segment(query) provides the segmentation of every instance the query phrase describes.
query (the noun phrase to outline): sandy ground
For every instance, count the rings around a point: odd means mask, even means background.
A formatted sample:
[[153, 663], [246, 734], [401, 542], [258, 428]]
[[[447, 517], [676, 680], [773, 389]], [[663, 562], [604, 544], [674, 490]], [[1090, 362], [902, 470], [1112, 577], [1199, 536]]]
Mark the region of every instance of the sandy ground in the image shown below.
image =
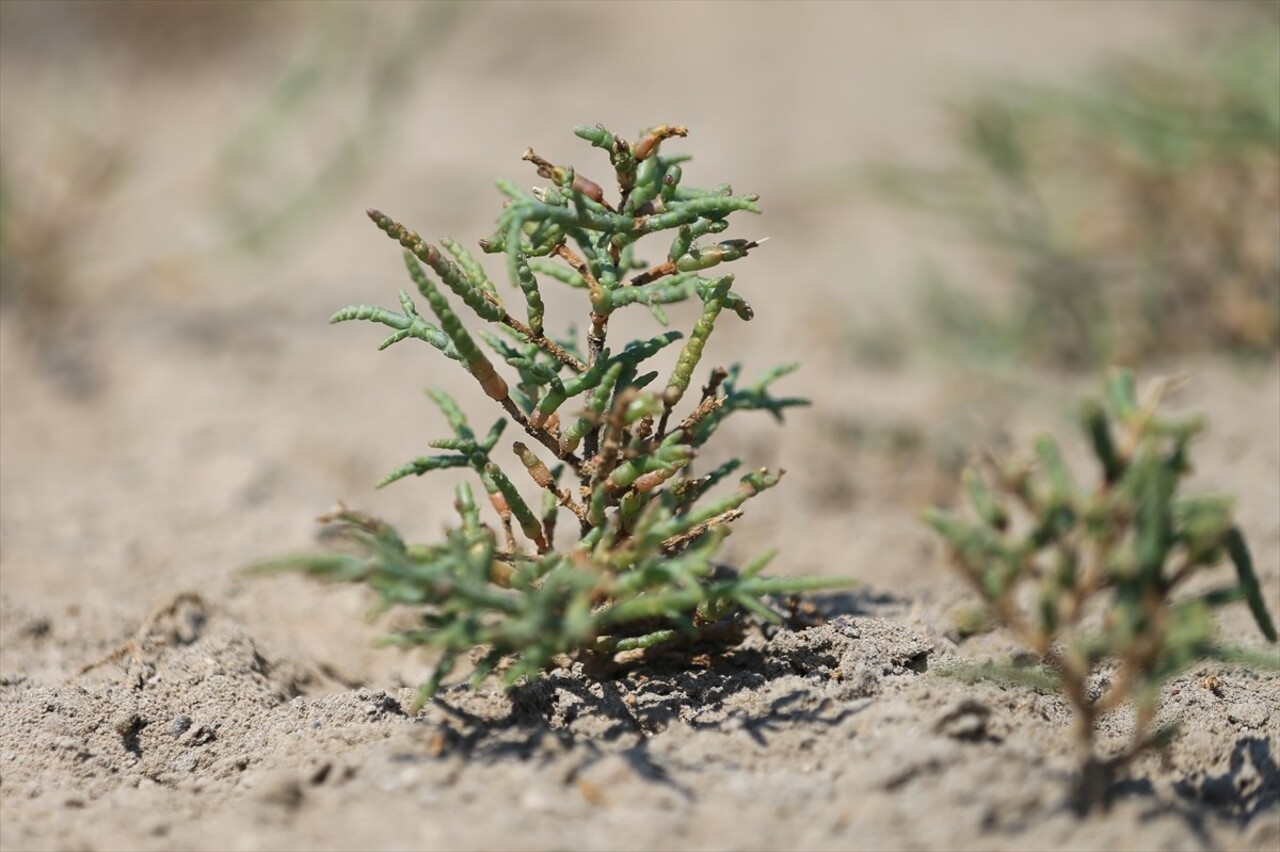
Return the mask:
[[[458, 7], [287, 5], [165, 19], [156, 6], [86, 7], [0, 3], [0, 126], [17, 196], [51, 242], [19, 274], [7, 267], [0, 335], [0, 849], [555, 849], [1278, 848], [1280, 829], [1280, 681], [1204, 665], [1169, 686], [1163, 714], [1186, 731], [1164, 756], [1140, 760], [1108, 816], [1078, 821], [1064, 805], [1071, 764], [1069, 712], [1058, 698], [941, 677], [947, 662], [1010, 653], [1012, 641], [998, 633], [957, 642], [953, 614], [966, 598], [915, 512], [951, 494], [944, 456], [999, 437], [1066, 429], [1075, 401], [1095, 380], [940, 364], [910, 321], [910, 273], [934, 245], [914, 223], [839, 187], [857, 164], [892, 157], [925, 162], [946, 156], [941, 101], [993, 76], [1060, 81], [1118, 52], [1168, 50], [1232, 22], [1219, 4], [513, 4]], [[488, 411], [451, 365], [407, 345], [376, 354], [373, 330], [323, 324], [336, 306], [390, 300], [402, 281], [397, 253], [361, 214], [374, 204], [422, 231], [471, 241], [487, 234], [498, 203], [493, 177], [529, 178], [519, 151], [591, 162], [569, 130], [585, 120], [625, 130], [665, 121], [690, 126], [691, 181], [761, 192], [767, 213], [743, 235], [773, 238], [737, 275], [757, 319], [719, 332], [708, 359], [743, 358], [750, 373], [793, 358], [804, 363], [787, 388], [815, 400], [782, 431], [761, 419], [725, 431], [724, 450], [789, 470], [783, 485], [754, 502], [730, 544], [734, 560], [778, 545], [775, 571], [856, 577], [854, 591], [820, 600], [825, 626], [754, 634], [728, 658], [685, 671], [654, 668], [602, 683], [565, 670], [508, 694], [452, 688], [413, 719], [405, 711], [429, 660], [375, 647], [362, 591], [241, 575], [250, 560], [308, 546], [315, 516], [341, 497], [426, 540], [446, 523], [452, 481], [445, 475], [374, 493], [373, 481], [422, 449], [441, 427], [420, 389], [442, 384], [480, 416]], [[1213, 426], [1199, 448], [1196, 485], [1235, 493], [1273, 613], [1280, 610], [1280, 360], [1246, 366], [1206, 357], [1150, 368], [1194, 377], [1176, 404], [1210, 413]], [[249, 134], [284, 71], [317, 55], [320, 96], [277, 107], [290, 120]], [[890, 368], [859, 361], [850, 328], [896, 316], [909, 357]], [[121, 177], [99, 192], [63, 152], [70, 139], [122, 155]], [[365, 121], [356, 163], [321, 179], [317, 172], [355, 121]], [[234, 238], [256, 211], [281, 209], [277, 229], [255, 252]], [[1243, 609], [1223, 614], [1223, 633], [1248, 647], [1263, 647]], [[1130, 720], [1122, 712], [1104, 721], [1104, 742], [1119, 746]], [[388, 78], [373, 72], [398, 43], [410, 47]], [[318, 181], [322, 191], [294, 209], [280, 203]], [[914, 454], [891, 449], [900, 433], [924, 442]], [[258, 140], [239, 161], [226, 152], [240, 137]], [[568, 321], [567, 302], [552, 301], [550, 322]]]

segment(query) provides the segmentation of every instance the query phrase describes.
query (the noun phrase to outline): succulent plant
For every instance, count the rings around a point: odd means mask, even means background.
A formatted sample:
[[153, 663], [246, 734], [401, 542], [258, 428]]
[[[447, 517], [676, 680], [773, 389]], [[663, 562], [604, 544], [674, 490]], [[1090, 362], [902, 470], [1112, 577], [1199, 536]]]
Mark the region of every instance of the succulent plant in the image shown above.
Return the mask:
[[[575, 134], [608, 154], [619, 193], [613, 198], [572, 167], [555, 165], [528, 149], [523, 156], [549, 184], [526, 191], [504, 180], [497, 187], [509, 199], [482, 251], [501, 255], [523, 308], [513, 308], [476, 258], [452, 239], [433, 246], [389, 216], [370, 209], [372, 222], [402, 246], [410, 278], [431, 312], [428, 319], [404, 290], [397, 310], [362, 304], [340, 309], [331, 321], [364, 320], [391, 328], [380, 349], [411, 338], [424, 342], [463, 367], [504, 413], [485, 433], [476, 432], [456, 402], [442, 390], [429, 391], [453, 433], [430, 444], [438, 453], [416, 458], [384, 477], [379, 486], [442, 469], [465, 468], [475, 472], [497, 522], [484, 522], [480, 503], [467, 483], [457, 485], [455, 506], [461, 522], [439, 543], [414, 546], [385, 522], [344, 508], [323, 518], [348, 548], [270, 561], [262, 568], [295, 568], [326, 579], [366, 583], [379, 594], [382, 607], [412, 607], [418, 624], [389, 638], [391, 642], [434, 649], [440, 660], [418, 698], [420, 706], [466, 654], [474, 658], [473, 684], [498, 670], [508, 685], [571, 657], [599, 665], [619, 654], [687, 640], [741, 608], [776, 620], [761, 597], [839, 584], [829, 579], [761, 577], [768, 555], [735, 572], [715, 560], [745, 502], [777, 484], [783, 471], [752, 470], [725, 494], [713, 490], [741, 466], [736, 459], [695, 475], [694, 462], [725, 419], [740, 412], [765, 411], [781, 422], [785, 410], [807, 401], [771, 395], [771, 385], [795, 366], [774, 368], [752, 383], [741, 380], [739, 366], [711, 369], [699, 393], [686, 403], [709, 338], [726, 311], [749, 321], [754, 312], [720, 268], [747, 256], [762, 241], [719, 238], [737, 211], [759, 212], [757, 196], [737, 194], [727, 185], [701, 190], [682, 183], [681, 156], [661, 153], [662, 142], [688, 133], [681, 126], [659, 125], [630, 142], [598, 126], [578, 126]], [[664, 305], [700, 301], [702, 310], [687, 338], [676, 330], [611, 348], [606, 340], [611, 319], [619, 310], [641, 304], [667, 325]], [[548, 283], [580, 290], [587, 296], [586, 340], [547, 333], [542, 287]], [[665, 257], [653, 265], [640, 259], [637, 242], [659, 232], [670, 235]], [[682, 349], [665, 380], [645, 362], [679, 342]], [[571, 546], [557, 546], [558, 521], [567, 514], [575, 528]], [[454, 308], [459, 301], [482, 326], [472, 331]], [[541, 494], [532, 502], [515, 482], [521, 478]], [[523, 440], [503, 440], [512, 423]]]

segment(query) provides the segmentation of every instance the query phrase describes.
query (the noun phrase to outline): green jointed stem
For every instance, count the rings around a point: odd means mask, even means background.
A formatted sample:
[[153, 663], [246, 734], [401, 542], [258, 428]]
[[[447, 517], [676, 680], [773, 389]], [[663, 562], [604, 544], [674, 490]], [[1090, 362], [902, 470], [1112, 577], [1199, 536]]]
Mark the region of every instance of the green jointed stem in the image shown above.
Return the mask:
[[548, 388], [545, 394], [536, 407], [536, 416], [532, 419], [539, 425], [546, 421], [565, 401], [567, 397], [564, 386], [562, 383], [559, 389], [554, 387]]
[[971, 503], [980, 519], [989, 526], [997, 530], [1002, 530], [1007, 526], [1009, 519], [1008, 513], [998, 501], [984, 479], [970, 468], [962, 474], [962, 480], [970, 497]]
[[573, 131], [578, 137], [590, 142], [593, 146], [601, 148], [608, 152], [613, 150], [615, 142], [614, 136], [601, 125], [594, 126], [584, 125], [576, 126]]
[[739, 210], [760, 213], [761, 209], [754, 198], [730, 196], [709, 196], [680, 202], [673, 202], [664, 213], [642, 218], [639, 225], [635, 230], [642, 235], [693, 223], [705, 214], [720, 215]]
[[588, 285], [584, 277], [571, 268], [557, 264], [541, 258], [531, 258], [527, 261], [530, 270], [536, 273], [548, 276], [577, 289], [586, 289]]
[[715, 322], [723, 306], [733, 282], [733, 276], [723, 276], [705, 296], [704, 309], [681, 353], [676, 367], [664, 391], [663, 400], [668, 409], [674, 408], [679, 402], [688, 388], [694, 371], [699, 363], [707, 340], [714, 329]]
[[[726, 218], [699, 218], [687, 226], [680, 227], [688, 227], [691, 237], [695, 240], [705, 236], [724, 232], [727, 228], [729, 223]], [[684, 251], [674, 259], [677, 259], [689, 251], [687, 246]]]
[[540, 487], [547, 489], [554, 489], [554, 478], [550, 470], [542, 460], [525, 444], [517, 441], [513, 445], [513, 449], [530, 475]]
[[605, 377], [611, 364], [609, 349], [604, 349], [596, 361], [587, 371], [566, 380], [563, 384], [566, 397], [573, 397], [596, 388]]
[[338, 310], [330, 319], [331, 324], [354, 320], [364, 320], [377, 322], [397, 330], [394, 334], [385, 339], [378, 349], [383, 349], [408, 337], [412, 337], [426, 341], [452, 359], [460, 361], [460, 355], [448, 335], [429, 322], [416, 315], [406, 315], [375, 306], [357, 305]]
[[690, 225], [685, 224], [678, 227], [677, 234], [672, 243], [667, 256], [669, 262], [674, 263], [681, 257], [688, 253], [694, 238], [694, 234]]
[[500, 319], [503, 312], [498, 302], [486, 296], [484, 288], [473, 284], [462, 268], [447, 259], [433, 246], [419, 243], [420, 250], [412, 252], [417, 258], [428, 265], [454, 293], [460, 297], [481, 319], [492, 322]]
[[683, 508], [696, 502], [699, 498], [727, 476], [736, 471], [741, 465], [741, 459], [730, 459], [722, 464], [710, 473], [698, 478], [682, 480], [674, 487], [674, 495], [678, 506]]
[[492, 364], [476, 344], [459, 319], [449, 306], [447, 301], [426, 275], [413, 253], [407, 250], [404, 255], [405, 263], [411, 277], [439, 320], [443, 330], [455, 346], [461, 360], [489, 397], [497, 401], [502, 401], [508, 397], [508, 389], [505, 381], [496, 373]]
[[1107, 402], [1118, 421], [1122, 423], [1128, 423], [1138, 412], [1138, 406], [1135, 381], [1132, 373], [1126, 370], [1116, 370], [1109, 374], [1106, 386], [1106, 394]]
[[597, 385], [590, 398], [585, 412], [564, 432], [561, 442], [563, 452], [570, 453], [575, 451], [584, 437], [600, 423], [624, 367], [623, 363], [614, 363], [605, 374], [601, 382]]
[[[682, 201], [694, 199], [727, 197], [733, 194], [731, 184], [723, 183], [710, 188], [694, 188], [686, 186], [680, 186], [676, 192], [677, 199]], [[752, 196], [750, 200], [756, 200]]]
[[543, 321], [545, 309], [536, 279], [531, 270], [527, 261], [522, 257], [518, 262], [516, 268], [517, 280], [527, 300], [527, 314], [529, 325], [535, 334], [541, 336], [543, 332]]
[[460, 244], [449, 238], [442, 238], [441, 243], [454, 257], [466, 276], [470, 285], [488, 294], [495, 304], [501, 307], [501, 301], [495, 286], [477, 260]]
[[[652, 306], [669, 303], [683, 301], [695, 295], [705, 299], [709, 291], [717, 285], [719, 279], [711, 279], [700, 276], [694, 271], [678, 273], [650, 284], [634, 286], [612, 292], [610, 296], [614, 308], [636, 302]], [[724, 297], [724, 307], [734, 311], [742, 320], [749, 321], [755, 316], [752, 308], [739, 294], [730, 291]]]
[[655, 355], [665, 347], [683, 338], [683, 333], [672, 330], [641, 341], [631, 341], [616, 358], [618, 362], [633, 369], [645, 360]]
[[1277, 641], [1277, 632], [1273, 621], [1267, 609], [1247, 545], [1243, 536], [1238, 527], [1233, 526], [1227, 533], [1226, 544], [1232, 562], [1236, 568], [1243, 596], [1259, 628], [1266, 638], [1273, 642]]
[[455, 508], [458, 512], [463, 522], [463, 531], [470, 535], [477, 533], [481, 528], [479, 508], [474, 499], [470, 486], [464, 482], [458, 484], [455, 490]]
[[[438, 249], [424, 242], [419, 235], [379, 211], [371, 209], [366, 212], [378, 227], [402, 245], [407, 252], [429, 267], [474, 311], [483, 319], [495, 322], [501, 315], [501, 310], [495, 303], [485, 298], [481, 287], [474, 286], [460, 267], [441, 255]], [[420, 276], [426, 277], [419, 268], [417, 276], [411, 266], [410, 273], [416, 284]]]
[[663, 185], [660, 192], [660, 197], [663, 208], [667, 207], [676, 199], [678, 188], [683, 177], [683, 171], [676, 158], [662, 158], [669, 162], [663, 180]]
[[1106, 484], [1113, 485], [1120, 479], [1125, 469], [1125, 463], [1119, 456], [1115, 447], [1105, 409], [1097, 401], [1089, 401], [1082, 406], [1081, 419], [1092, 446], [1094, 453], [1102, 467]]
[[640, 163], [637, 170], [636, 184], [627, 198], [622, 211], [626, 215], [635, 215], [640, 211], [651, 209], [646, 206], [659, 197], [664, 186], [663, 180], [667, 166], [658, 158], [653, 158]]
[[469, 426], [466, 416], [452, 396], [437, 388], [427, 389], [427, 395], [437, 406], [445, 417], [448, 424], [459, 438], [473, 439], [474, 435]]
[[402, 478], [413, 475], [418, 476], [434, 470], [469, 466], [469, 461], [466, 455], [454, 455], [452, 456], [439, 456], [421, 457], [410, 462], [387, 475], [377, 482], [375, 487], [381, 488]]
[[668, 629], [657, 631], [638, 637], [618, 640], [612, 643], [612, 651], [621, 652], [651, 648], [675, 638], [679, 633], [675, 630]]
[[611, 164], [614, 166], [619, 188], [624, 194], [630, 191], [635, 181], [636, 161], [629, 144], [624, 140], [614, 135], [599, 125], [592, 127], [581, 125], [575, 128], [575, 134], [609, 153]]
[[428, 442], [428, 446], [438, 449], [454, 450], [467, 453], [474, 452], [477, 448], [476, 442], [471, 439], [455, 438], [449, 438], [435, 439]]
[[[519, 202], [506, 210], [499, 222], [504, 240], [504, 249], [510, 252], [514, 241], [518, 250], [520, 242], [514, 239], [527, 222], [544, 221], [569, 229], [624, 233], [639, 232], [637, 220], [603, 210], [558, 207], [531, 200]], [[646, 233], [658, 228], [649, 228]]]
[[659, 472], [667, 474], [661, 480], [671, 477], [689, 463], [696, 454], [696, 449], [683, 443], [662, 447], [656, 455], [627, 461], [617, 466], [610, 474], [606, 481], [606, 487], [612, 490], [626, 489], [644, 475]]
[[1035, 442], [1035, 450], [1050, 487], [1050, 498], [1055, 505], [1067, 505], [1078, 489], [1062, 458], [1057, 443], [1050, 436], [1043, 436]]
[[701, 250], [695, 249], [675, 261], [676, 268], [681, 272], [706, 269], [724, 262], [728, 262], [746, 257], [751, 249], [756, 247], [764, 240], [752, 241], [739, 239], [723, 241], [713, 247]]
[[525, 535], [541, 548], [545, 547], [540, 524], [534, 514], [505, 473], [495, 464], [491, 462], [485, 465], [484, 472], [491, 479], [503, 496]]
[[662, 525], [657, 533], [664, 539], [687, 532], [699, 525], [738, 508], [746, 501], [763, 491], [774, 486], [780, 481], [783, 471], [773, 474], [762, 468], [741, 478], [739, 487], [734, 493], [713, 504], [691, 511]]
[[537, 386], [550, 385], [552, 390], [564, 394], [564, 384], [556, 372], [555, 368], [531, 358], [520, 356], [507, 358], [507, 363], [521, 370], [523, 376], [532, 380]]

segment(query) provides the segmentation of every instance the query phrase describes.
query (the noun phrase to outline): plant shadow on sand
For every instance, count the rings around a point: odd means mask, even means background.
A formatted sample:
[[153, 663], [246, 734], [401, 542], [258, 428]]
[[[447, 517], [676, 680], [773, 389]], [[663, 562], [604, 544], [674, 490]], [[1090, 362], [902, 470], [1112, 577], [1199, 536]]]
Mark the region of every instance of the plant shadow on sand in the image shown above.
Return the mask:
[[[13, 678], [5, 689], [11, 735], [39, 753], [43, 743], [77, 743], [55, 766], [25, 762], [12, 768], [13, 789], [48, 790], [56, 766], [76, 773], [89, 805], [135, 778], [148, 777], [181, 798], [192, 778], [272, 805], [270, 780], [281, 775], [317, 803], [347, 784], [392, 784], [411, 776], [416, 789], [482, 790], [503, 782], [577, 800], [637, 801], [679, 809], [746, 793], [720, 783], [732, 771], [742, 784], [782, 760], [794, 773], [816, 772], [827, 788], [872, 801], [930, 794], [971, 774], [989, 784], [1020, 778], [987, 831], [1007, 843], [1045, 831], [1092, 832], [1107, 820], [1077, 822], [1065, 802], [1067, 765], [1042, 760], [1057, 727], [1053, 697], [981, 682], [957, 691], [952, 681], [924, 671], [940, 652], [934, 642], [901, 623], [872, 615], [905, 605], [890, 595], [858, 590], [819, 598], [818, 610], [846, 613], [801, 629], [745, 622], [743, 640], [734, 647], [689, 646], [601, 678], [573, 665], [511, 689], [444, 688], [415, 718], [406, 712], [413, 690], [302, 691], [298, 685], [318, 684], [286, 661], [272, 661], [235, 620], [186, 596], [157, 610], [123, 647], [86, 676], [64, 687]], [[1209, 760], [1204, 773], [1182, 772], [1124, 782], [1115, 787], [1115, 816], [1161, 833], [1173, 825], [1197, 846], [1214, 847], [1224, 821], [1256, 835], [1280, 804], [1274, 741], [1263, 734], [1235, 738], [1231, 757]], [[957, 814], [968, 808], [966, 787], [945, 794]], [[31, 620], [15, 609], [13, 631]]]
[[[639, 776], [690, 796], [648, 752], [651, 739], [679, 725], [691, 735], [719, 732], [744, 735], [763, 749], [782, 731], [837, 728], [868, 708], [888, 678], [913, 676], [925, 670], [930, 644], [906, 628], [881, 619], [854, 619], [848, 615], [802, 630], [748, 624], [746, 636], [738, 647], [711, 649], [699, 644], [605, 678], [587, 676], [579, 663], [513, 688], [505, 698], [457, 687], [441, 691], [422, 714], [438, 724], [441, 737], [431, 752], [462, 754], [467, 760], [494, 763], [512, 759], [549, 761], [567, 750], [583, 750], [580, 771], [613, 752], [621, 755]], [[850, 609], [854, 595], [840, 607]]]
[[[561, 773], [566, 784], [589, 774], [601, 761], [621, 760], [635, 777], [693, 802], [701, 789], [659, 743], [669, 731], [687, 746], [701, 738], [697, 754], [713, 754], [725, 737], [749, 738], [759, 749], [791, 749], [799, 736], [847, 738], [866, 723], [855, 720], [905, 688], [904, 698], [928, 687], [917, 677], [926, 671], [931, 648], [924, 639], [890, 620], [845, 614], [825, 623], [801, 629], [756, 630], [739, 647], [708, 656], [694, 649], [682, 660], [661, 660], [602, 679], [585, 676], [580, 667], [559, 670], [517, 687], [496, 703], [460, 686], [442, 691], [423, 712], [445, 735], [435, 754], [493, 766], [513, 761], [547, 767], [572, 765]], [[1236, 740], [1227, 770], [1215, 775], [1189, 774], [1165, 787], [1145, 777], [1118, 781], [1110, 787], [1116, 807], [1137, 808], [1141, 823], [1173, 818], [1204, 846], [1213, 846], [1212, 821], [1227, 820], [1245, 829], [1280, 805], [1280, 782], [1273, 743], [1265, 737], [1245, 736]], [[1031, 758], [1003, 733], [1000, 704], [982, 690], [941, 713], [930, 730], [961, 744], [960, 752], [884, 783], [888, 792], [954, 772], [968, 753], [1020, 763]], [[827, 595], [817, 603], [822, 611], [866, 611], [901, 603], [891, 596], [862, 591]], [[1043, 819], [1072, 813], [1065, 793], [1057, 806], [1022, 809], [1002, 826], [1005, 831], [1034, 831]], [[1043, 766], [1046, 789], [1065, 790], [1068, 772]], [[963, 723], [976, 716], [982, 730], [971, 736]]]
[[1242, 829], [1250, 827], [1258, 817], [1269, 813], [1274, 815], [1280, 804], [1280, 769], [1277, 765], [1274, 745], [1266, 737], [1244, 736], [1235, 740], [1227, 769], [1217, 774], [1195, 773], [1173, 782], [1172, 788], [1178, 799], [1162, 797], [1148, 778], [1126, 779], [1115, 782], [1110, 789], [1114, 801], [1135, 800], [1146, 806], [1141, 818], [1148, 822], [1168, 815], [1177, 816], [1204, 846], [1213, 846], [1212, 838], [1207, 821], [1210, 816], [1234, 822]]
[[[1174, 790], [1189, 803], [1207, 805], [1222, 816], [1233, 818], [1242, 826], [1250, 825], [1259, 815], [1280, 809], [1280, 768], [1277, 764], [1275, 746], [1268, 738], [1252, 735], [1238, 738], [1232, 749], [1228, 767], [1224, 772], [1214, 775], [1188, 778], [1174, 782]], [[1190, 822], [1195, 811], [1191, 810], [1188, 818]]]

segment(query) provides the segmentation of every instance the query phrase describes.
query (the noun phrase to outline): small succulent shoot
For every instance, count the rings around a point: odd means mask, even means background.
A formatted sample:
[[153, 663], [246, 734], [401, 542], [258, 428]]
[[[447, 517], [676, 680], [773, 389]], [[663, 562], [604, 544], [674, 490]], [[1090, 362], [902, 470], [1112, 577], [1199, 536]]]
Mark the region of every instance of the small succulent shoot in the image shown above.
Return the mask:
[[[445, 468], [468, 468], [476, 474], [498, 522], [486, 524], [471, 486], [458, 485], [455, 505], [461, 524], [435, 545], [408, 545], [387, 523], [344, 509], [323, 518], [347, 549], [265, 562], [263, 567], [300, 569], [321, 578], [367, 583], [380, 597], [382, 607], [413, 607], [419, 623], [388, 641], [434, 650], [440, 662], [418, 694], [417, 707], [429, 699], [463, 656], [476, 661], [472, 684], [497, 671], [508, 686], [570, 658], [605, 667], [621, 652], [640, 651], [691, 636], [738, 610], [778, 620], [760, 598], [843, 584], [831, 579], [761, 577], [768, 555], [736, 573], [715, 560], [745, 502], [777, 484], [783, 471], [753, 470], [720, 497], [711, 492], [741, 465], [736, 459], [700, 476], [693, 470], [700, 451], [726, 417], [758, 409], [781, 420], [785, 410], [808, 401], [771, 395], [771, 385], [795, 366], [775, 368], [752, 385], [739, 384], [739, 366], [713, 369], [697, 400], [686, 403], [709, 339], [726, 310], [746, 321], [754, 314], [721, 266], [747, 257], [763, 240], [725, 239], [710, 245], [696, 241], [723, 233], [735, 211], [759, 212], [758, 196], [735, 194], [727, 184], [707, 191], [682, 184], [681, 157], [662, 153], [663, 141], [688, 135], [684, 127], [660, 124], [632, 143], [598, 126], [577, 128], [576, 135], [607, 152], [619, 193], [614, 198], [573, 167], [556, 165], [529, 149], [523, 156], [549, 184], [526, 191], [504, 180], [497, 187], [509, 199], [482, 251], [503, 256], [515, 299], [498, 288], [478, 261], [456, 241], [442, 240], [443, 252], [383, 212], [367, 211], [374, 224], [402, 246], [409, 276], [435, 320], [421, 314], [408, 293], [400, 293], [400, 311], [361, 304], [338, 311], [331, 321], [363, 320], [391, 329], [380, 349], [413, 338], [427, 343], [464, 368], [504, 413], [482, 438], [453, 399], [440, 389], [428, 392], [454, 433], [429, 445], [440, 452], [413, 459], [384, 477], [378, 486]], [[687, 339], [677, 330], [612, 348], [606, 344], [610, 319], [623, 308], [642, 304], [666, 325], [664, 306], [693, 300], [703, 308]], [[544, 285], [584, 290], [588, 302], [585, 349], [574, 335], [553, 338], [545, 329]], [[638, 259], [637, 241], [669, 231], [667, 256], [654, 265]], [[683, 340], [675, 368], [665, 381], [643, 367], [648, 359]], [[576, 527], [577, 543], [557, 549], [555, 536], [565, 512]], [[454, 308], [461, 303], [484, 326], [472, 333]], [[518, 484], [541, 491], [541, 500], [529, 502]], [[504, 439], [504, 429], [513, 424], [524, 440]]]
[[[1106, 807], [1109, 784], [1136, 756], [1170, 741], [1174, 728], [1154, 729], [1161, 685], [1200, 659], [1240, 661], [1251, 656], [1218, 643], [1213, 609], [1243, 600], [1266, 639], [1277, 639], [1244, 538], [1234, 520], [1232, 501], [1220, 495], [1180, 496], [1177, 487], [1190, 470], [1188, 445], [1204, 426], [1201, 417], [1166, 418], [1156, 408], [1174, 382], [1161, 382], [1140, 402], [1131, 372], [1116, 369], [1108, 377], [1105, 402], [1089, 401], [1082, 407], [1081, 422], [1100, 469], [1094, 486], [1080, 488], [1051, 437], [1036, 442], [1034, 463], [986, 458], [983, 470], [969, 469], [964, 477], [976, 521], [935, 510], [926, 519], [945, 541], [953, 563], [995, 617], [1041, 658], [1075, 712], [1080, 774], [1071, 798], [1080, 813]], [[1129, 746], [1104, 759], [1095, 747], [1096, 722], [1102, 715], [1131, 701], [1137, 715]], [[1190, 579], [1226, 561], [1235, 567], [1235, 582], [1208, 589], [1184, 590]], [[1092, 697], [1089, 685], [1104, 666], [1116, 666], [1101, 697]]]

